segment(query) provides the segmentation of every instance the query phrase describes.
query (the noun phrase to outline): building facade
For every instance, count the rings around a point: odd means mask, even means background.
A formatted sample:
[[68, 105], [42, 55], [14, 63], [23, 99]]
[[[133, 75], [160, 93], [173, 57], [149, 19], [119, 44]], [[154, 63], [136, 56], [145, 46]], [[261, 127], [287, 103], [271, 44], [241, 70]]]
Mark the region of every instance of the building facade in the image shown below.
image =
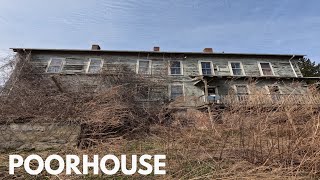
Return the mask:
[[[177, 106], [193, 107], [202, 105], [209, 102], [223, 102], [225, 97], [231, 94], [236, 95], [239, 101], [244, 100], [257, 89], [264, 92], [272, 100], [277, 100], [279, 97], [289, 95], [303, 95], [308, 93], [305, 81], [309, 78], [303, 77], [297, 64], [298, 60], [305, 55], [281, 54], [256, 54], [234, 53], [219, 53], [213, 52], [211, 48], [206, 48], [201, 52], [162, 52], [159, 47], [154, 47], [153, 51], [133, 51], [101, 50], [98, 45], [93, 45], [90, 50], [58, 49], [36, 49], [12, 48], [14, 52], [23, 55], [29, 54], [31, 64], [39, 69], [39, 73], [46, 75], [57, 75], [61, 77], [60, 81], [65, 82], [74, 83], [72, 85], [64, 88], [71, 88], [78, 89], [83, 87], [77, 87], [77, 82], [81, 81], [85, 84], [87, 88], [95, 91], [99, 86], [99, 81], [94, 80], [95, 76], [105, 73], [108, 74], [131, 73], [143, 78], [147, 79], [158, 85], [141, 84], [137, 83], [136, 87], [137, 91], [142, 91], [141, 96], [138, 100], [147, 102], [161, 99], [167, 99], [172, 101], [181, 99]], [[128, 83], [134, 83], [128, 79]]]

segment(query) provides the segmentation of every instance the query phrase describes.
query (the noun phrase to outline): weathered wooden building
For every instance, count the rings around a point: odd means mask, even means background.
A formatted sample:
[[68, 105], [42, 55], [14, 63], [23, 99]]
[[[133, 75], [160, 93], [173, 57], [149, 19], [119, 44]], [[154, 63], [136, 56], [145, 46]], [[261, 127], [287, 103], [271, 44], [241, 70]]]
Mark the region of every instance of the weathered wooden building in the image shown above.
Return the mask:
[[[88, 89], [95, 90], [99, 85], [99, 81], [94, 81], [93, 78], [102, 73], [115, 74], [120, 73], [132, 73], [156, 83], [159, 82], [159, 86], [144, 84], [136, 84], [137, 91], [143, 91], [142, 96], [136, 99], [137, 101], [146, 102], [156, 101], [160, 98], [166, 98], [170, 100], [180, 99], [176, 106], [190, 107], [201, 106], [208, 102], [226, 102], [225, 98], [228, 94], [232, 94], [236, 96], [238, 101], [245, 101], [257, 89], [264, 92], [271, 101], [275, 101], [284, 96], [291, 96], [294, 98], [308, 93], [306, 82], [309, 78], [302, 75], [297, 64], [298, 60], [305, 55], [283, 54], [257, 54], [235, 53], [221, 53], [213, 52], [212, 48], [206, 48], [201, 52], [161, 52], [159, 47], [154, 47], [153, 51], [101, 50], [99, 45], [93, 45], [90, 50], [67, 49], [35, 49], [13, 48], [13, 51], [19, 54], [30, 54], [30, 63], [41, 69], [40, 73], [51, 75], [61, 75], [63, 81], [74, 82], [74, 85], [64, 88], [70, 88], [77, 89], [77, 81], [72, 81], [75, 77], [86, 85]], [[133, 83], [129, 79], [127, 83]]]

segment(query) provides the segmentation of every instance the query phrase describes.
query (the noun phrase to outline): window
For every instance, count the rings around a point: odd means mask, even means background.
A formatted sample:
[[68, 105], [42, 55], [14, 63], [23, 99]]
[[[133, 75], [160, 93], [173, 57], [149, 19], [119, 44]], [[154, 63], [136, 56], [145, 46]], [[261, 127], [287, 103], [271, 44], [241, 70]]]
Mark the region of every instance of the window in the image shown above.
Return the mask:
[[242, 95], [247, 95], [248, 93], [248, 89], [247, 85], [235, 85], [237, 94]]
[[272, 68], [271, 63], [267, 62], [260, 62], [259, 65], [260, 72], [262, 76], [273, 76], [274, 74]]
[[281, 98], [281, 92], [279, 86], [275, 85], [270, 85], [272, 86], [267, 86], [269, 91], [269, 93], [271, 97], [272, 100], [275, 101], [279, 101]]
[[200, 74], [203, 75], [212, 75], [213, 73], [212, 62], [202, 61], [199, 62], [200, 68]]
[[248, 93], [249, 95], [248, 86], [246, 85], [235, 85], [235, 89], [237, 94], [237, 97], [240, 102], [243, 101], [249, 100], [248, 99]]
[[87, 73], [99, 73], [101, 71], [103, 64], [103, 60], [101, 59], [90, 59], [87, 71]]
[[241, 62], [229, 62], [229, 65], [231, 70], [231, 74], [234, 75], [238, 76], [245, 75], [244, 72], [244, 70], [243, 70]]
[[139, 100], [148, 100], [150, 97], [150, 88], [146, 85], [137, 85], [137, 96]]
[[181, 72], [183, 72], [182, 63], [181, 61], [170, 61], [170, 67], [169, 71], [170, 75], [180, 75], [184, 74]]
[[59, 73], [61, 70], [64, 62], [64, 58], [52, 58], [49, 63], [48, 68], [47, 66], [46, 72], [51, 73]]
[[178, 97], [183, 96], [183, 85], [171, 85], [170, 88], [170, 99], [174, 99], [173, 100], [177, 98]]
[[281, 94], [281, 92], [279, 86], [273, 85], [272, 86], [268, 86], [269, 93], [272, 94]]
[[137, 73], [140, 74], [151, 74], [151, 61], [149, 60], [138, 60], [138, 61], [137, 64], [138, 62], [137, 68], [138, 66]]

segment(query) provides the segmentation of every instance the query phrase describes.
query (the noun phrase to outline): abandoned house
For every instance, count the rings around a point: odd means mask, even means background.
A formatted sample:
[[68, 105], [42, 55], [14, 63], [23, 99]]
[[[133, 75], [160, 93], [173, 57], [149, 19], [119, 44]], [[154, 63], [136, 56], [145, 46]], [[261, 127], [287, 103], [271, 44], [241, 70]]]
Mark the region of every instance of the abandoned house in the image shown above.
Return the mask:
[[[241, 102], [247, 101], [250, 96], [254, 94], [252, 86], [266, 94], [266, 98], [270, 102], [275, 102], [283, 97], [290, 96], [296, 99], [310, 92], [308, 91], [306, 81], [313, 78], [303, 77], [297, 64], [298, 60], [305, 55], [289, 54], [259, 54], [237, 53], [221, 53], [215, 52], [210, 48], [206, 48], [201, 52], [168, 52], [160, 51], [160, 47], [154, 47], [152, 51], [102, 50], [99, 45], [92, 45], [92, 48], [87, 50], [69, 49], [36, 49], [12, 48], [13, 51], [22, 56], [30, 55], [30, 63], [40, 69], [40, 73], [59, 77], [58, 81], [63, 87], [63, 82], [73, 82], [72, 86], [64, 86], [65, 89], [71, 88], [76, 89], [89, 89], [95, 92], [99, 87], [99, 81], [92, 80], [96, 76], [103, 73], [111, 75], [121, 71], [121, 73], [133, 73], [140, 77], [150, 80], [159, 85], [137, 84], [136, 91], [142, 91], [141, 96], [136, 100], [142, 102], [150, 102], [161, 99], [167, 99], [170, 101], [180, 99], [176, 106], [191, 107], [201, 106], [209, 102], [220, 103], [227, 103], [227, 96], [231, 94], [236, 97], [236, 101]], [[78, 87], [76, 82], [82, 82], [83, 86]], [[134, 83], [129, 80], [125, 83]], [[77, 81], [73, 80], [77, 77]]]

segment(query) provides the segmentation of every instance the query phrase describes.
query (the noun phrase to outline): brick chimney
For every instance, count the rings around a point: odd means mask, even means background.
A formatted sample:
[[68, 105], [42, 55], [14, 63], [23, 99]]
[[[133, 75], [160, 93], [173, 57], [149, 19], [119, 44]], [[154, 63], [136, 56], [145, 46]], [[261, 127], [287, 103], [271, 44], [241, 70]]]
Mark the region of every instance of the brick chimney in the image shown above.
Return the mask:
[[153, 51], [160, 51], [160, 47], [156, 46], [154, 48], [153, 46]]
[[93, 44], [91, 50], [100, 50], [101, 49], [99, 45], [97, 44]]
[[205, 53], [213, 53], [213, 49], [211, 48], [204, 48], [203, 51]]

